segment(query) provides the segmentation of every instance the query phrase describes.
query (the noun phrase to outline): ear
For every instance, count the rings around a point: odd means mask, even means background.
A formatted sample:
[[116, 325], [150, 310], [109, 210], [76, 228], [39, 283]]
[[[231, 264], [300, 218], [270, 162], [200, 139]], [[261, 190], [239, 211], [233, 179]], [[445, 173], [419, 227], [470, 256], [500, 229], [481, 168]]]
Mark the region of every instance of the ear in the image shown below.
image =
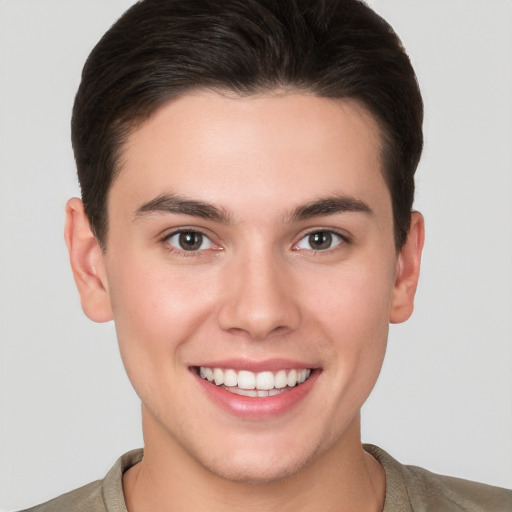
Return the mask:
[[397, 262], [397, 270], [395, 283], [393, 293], [392, 305], [389, 319], [391, 323], [400, 323], [406, 321], [412, 314], [414, 307], [414, 299], [418, 283], [425, 230], [423, 216], [418, 212], [413, 212], [411, 218], [411, 223], [406, 242], [400, 251]]
[[81, 199], [73, 198], [67, 202], [66, 209], [65, 239], [68, 250], [74, 278], [80, 295], [82, 308], [85, 314], [92, 320], [98, 322], [105, 322], [113, 319], [105, 267], [104, 255], [98, 241], [92, 232]]

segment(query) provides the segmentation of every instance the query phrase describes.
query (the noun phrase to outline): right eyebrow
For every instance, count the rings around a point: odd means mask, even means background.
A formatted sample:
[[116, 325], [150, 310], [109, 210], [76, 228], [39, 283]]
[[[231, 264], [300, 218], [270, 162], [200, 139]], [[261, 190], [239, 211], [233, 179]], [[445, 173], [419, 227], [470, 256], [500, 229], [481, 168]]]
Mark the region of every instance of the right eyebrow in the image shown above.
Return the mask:
[[171, 194], [163, 194], [153, 199], [139, 207], [136, 211], [134, 216], [134, 220], [147, 215], [155, 213], [164, 213], [188, 215], [214, 221], [225, 224], [229, 223], [231, 219], [229, 214], [223, 210], [209, 203]]

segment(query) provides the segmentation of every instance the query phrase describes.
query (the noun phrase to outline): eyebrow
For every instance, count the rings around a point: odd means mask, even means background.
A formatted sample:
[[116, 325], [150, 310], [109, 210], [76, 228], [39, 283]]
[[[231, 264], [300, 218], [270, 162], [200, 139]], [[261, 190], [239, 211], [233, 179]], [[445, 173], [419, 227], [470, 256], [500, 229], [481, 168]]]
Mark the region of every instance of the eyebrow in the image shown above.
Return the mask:
[[373, 211], [368, 204], [358, 199], [342, 195], [337, 195], [330, 197], [322, 198], [298, 207], [293, 211], [289, 217], [289, 222], [305, 220], [319, 216], [334, 215], [348, 212], [363, 213], [369, 215], [373, 215]]
[[224, 210], [206, 202], [195, 200], [172, 194], [164, 194], [144, 204], [136, 210], [134, 220], [143, 216], [154, 213], [166, 213], [188, 215], [226, 224], [230, 222], [231, 218], [229, 214]]
[[[226, 224], [231, 222], [232, 217], [228, 212], [209, 203], [172, 194], [163, 194], [142, 205], [135, 212], [134, 219], [155, 213], [164, 213], [188, 215]], [[285, 217], [285, 222], [295, 222], [310, 219], [314, 217], [339, 214], [349, 212], [363, 213], [373, 216], [373, 210], [364, 202], [358, 199], [342, 195], [328, 197], [322, 198], [298, 207]]]

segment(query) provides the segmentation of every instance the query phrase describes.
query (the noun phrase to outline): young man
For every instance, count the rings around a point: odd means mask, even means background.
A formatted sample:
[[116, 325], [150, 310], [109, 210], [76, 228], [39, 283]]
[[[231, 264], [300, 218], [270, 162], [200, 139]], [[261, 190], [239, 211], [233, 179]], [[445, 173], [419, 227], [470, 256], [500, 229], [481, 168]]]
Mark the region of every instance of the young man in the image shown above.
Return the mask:
[[142, 402], [145, 449], [124, 455], [104, 479], [32, 509], [37, 511], [254, 510], [390, 511], [395, 510], [510, 510], [512, 498], [509, 491], [430, 474], [425, 470], [402, 466], [379, 448], [360, 444], [360, 409], [376, 382], [385, 352], [389, 322], [404, 322], [412, 312], [424, 235], [423, 217], [412, 209], [415, 170], [422, 150], [422, 103], [413, 70], [396, 36], [387, 24], [359, 1], [223, 0], [143, 0], [130, 9], [100, 41], [85, 66], [73, 113], [73, 141], [83, 199], [70, 199], [67, 208], [66, 240], [84, 311], [93, 321], [115, 321], [122, 358], [132, 383]]

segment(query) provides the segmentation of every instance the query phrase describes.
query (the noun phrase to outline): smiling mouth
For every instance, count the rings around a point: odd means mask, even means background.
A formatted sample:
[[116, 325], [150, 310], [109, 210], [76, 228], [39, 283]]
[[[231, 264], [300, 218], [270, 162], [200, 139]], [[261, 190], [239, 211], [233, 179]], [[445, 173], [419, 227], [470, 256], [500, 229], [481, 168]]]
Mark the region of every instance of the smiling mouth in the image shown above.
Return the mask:
[[203, 379], [234, 394], [251, 397], [266, 397], [278, 395], [302, 384], [310, 378], [312, 369], [293, 369], [287, 370], [283, 369], [276, 372], [266, 371], [256, 373], [251, 371], [205, 367], [201, 367], [196, 368], [197, 374]]

